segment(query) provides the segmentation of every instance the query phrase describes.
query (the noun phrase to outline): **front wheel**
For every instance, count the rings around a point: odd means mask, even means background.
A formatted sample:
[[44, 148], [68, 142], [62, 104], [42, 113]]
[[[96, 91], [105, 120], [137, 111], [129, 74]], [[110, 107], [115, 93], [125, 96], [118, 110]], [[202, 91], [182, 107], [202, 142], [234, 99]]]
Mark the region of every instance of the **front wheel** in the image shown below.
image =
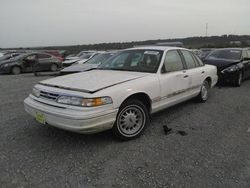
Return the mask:
[[121, 107], [118, 113], [115, 124], [112, 129], [115, 136], [122, 140], [130, 140], [139, 137], [149, 122], [149, 114], [147, 109], [145, 105], [140, 101], [135, 99], [130, 99], [132, 100], [125, 101], [125, 102]]
[[203, 103], [207, 101], [209, 94], [209, 87], [210, 89], [209, 82], [206, 80], [205, 80], [202, 85], [201, 88], [201, 90], [197, 98], [199, 102], [203, 102]]
[[15, 75], [17, 75], [21, 73], [21, 68], [17, 66], [15, 66], [11, 69], [11, 73]]
[[243, 76], [242, 72], [240, 72], [237, 77], [237, 79], [236, 79], [234, 84], [236, 88], [237, 87], [240, 87], [242, 83], [243, 77]]

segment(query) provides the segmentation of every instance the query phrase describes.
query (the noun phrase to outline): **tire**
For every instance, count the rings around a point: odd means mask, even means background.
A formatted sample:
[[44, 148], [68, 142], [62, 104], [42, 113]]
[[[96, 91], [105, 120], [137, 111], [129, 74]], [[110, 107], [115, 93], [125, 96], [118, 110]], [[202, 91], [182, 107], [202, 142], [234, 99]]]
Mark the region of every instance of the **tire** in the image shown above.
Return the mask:
[[58, 70], [58, 65], [56, 64], [52, 64], [50, 68], [51, 71], [54, 72]]
[[15, 66], [11, 69], [11, 73], [15, 75], [17, 75], [21, 73], [21, 68], [17, 66]]
[[202, 85], [201, 88], [201, 90], [198, 96], [197, 97], [198, 101], [203, 103], [207, 101], [209, 95], [209, 91], [210, 87], [209, 82], [206, 80], [205, 80]]
[[125, 141], [134, 139], [140, 136], [146, 127], [149, 123], [149, 113], [146, 107], [141, 101], [134, 99], [130, 99], [126, 101], [125, 101], [120, 108], [118, 114], [116, 118], [116, 121], [112, 129], [113, 132], [116, 137], [121, 140]]
[[236, 80], [235, 79], [234, 86], [236, 87], [240, 87], [242, 83], [243, 77], [243, 76], [242, 72], [239, 72], [239, 73]]

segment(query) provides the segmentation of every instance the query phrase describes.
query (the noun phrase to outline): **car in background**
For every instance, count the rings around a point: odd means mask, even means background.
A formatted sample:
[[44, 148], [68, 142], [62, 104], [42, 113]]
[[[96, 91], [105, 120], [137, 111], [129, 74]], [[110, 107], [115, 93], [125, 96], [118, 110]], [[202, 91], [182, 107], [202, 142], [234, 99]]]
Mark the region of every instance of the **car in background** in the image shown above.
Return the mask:
[[0, 57], [4, 56], [4, 53], [0, 52]]
[[65, 51], [51, 50], [45, 50], [42, 52], [53, 55], [54, 56], [55, 56], [62, 61], [66, 60], [65, 59], [63, 55], [61, 54], [65, 53]]
[[183, 48], [156, 46], [149, 46], [124, 50], [111, 57], [96, 70], [61, 76], [47, 80], [41, 81], [35, 85], [31, 94], [25, 99], [24, 104], [25, 111], [35, 118], [40, 124], [48, 124], [63, 129], [75, 132], [84, 133], [94, 133], [110, 129], [112, 129], [114, 134], [119, 138], [123, 140], [129, 140], [140, 136], [149, 123], [149, 115], [179, 103], [195, 97], [201, 102], [205, 102], [208, 98], [209, 94], [209, 89], [215, 85], [217, 81], [217, 70], [215, 66], [203, 64], [191, 51]]
[[28, 72], [47, 71], [56, 71], [60, 68], [62, 67], [62, 61], [58, 58], [50, 54], [37, 52], [33, 52], [35, 53], [26, 53], [15, 57], [8, 60], [2, 61], [0, 63], [0, 73], [7, 73], [18, 74]]
[[77, 62], [72, 65], [61, 70], [60, 73], [62, 75], [70, 74], [79, 72], [88, 71], [93, 69], [96, 68], [103, 63], [108, 59], [117, 53], [118, 52], [102, 52], [97, 54], [92, 58], [87, 61], [87, 62], [83, 64], [79, 62], [79, 63]]
[[250, 53], [248, 49], [244, 48], [222, 48], [224, 49], [219, 49], [215, 50], [212, 52], [205, 58], [204, 63], [216, 66], [218, 70], [219, 82], [223, 83], [227, 82], [232, 84], [235, 86], [240, 86], [243, 80], [249, 77], [250, 75]]
[[89, 59], [93, 57], [96, 53], [95, 51], [85, 51], [84, 52], [80, 52], [80, 53], [76, 55], [78, 56], [68, 57], [66, 58], [65, 61], [62, 62], [63, 67], [67, 67], [70, 66], [78, 61], [80, 61], [80, 60], [84, 62], [85, 62]]

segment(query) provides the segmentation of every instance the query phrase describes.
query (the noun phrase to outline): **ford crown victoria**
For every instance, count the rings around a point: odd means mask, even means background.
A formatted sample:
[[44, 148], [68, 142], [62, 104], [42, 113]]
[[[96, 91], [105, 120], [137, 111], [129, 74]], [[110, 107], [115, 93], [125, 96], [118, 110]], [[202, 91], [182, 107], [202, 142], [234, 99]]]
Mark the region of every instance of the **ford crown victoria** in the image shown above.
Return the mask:
[[200, 101], [204, 102], [208, 99], [209, 91], [217, 82], [217, 70], [215, 66], [211, 65], [205, 65], [189, 50], [183, 48], [154, 46], [152, 47], [141, 47], [124, 50], [118, 53], [101, 65], [95, 70], [63, 76], [42, 81], [35, 85], [31, 94], [25, 99], [24, 104], [25, 110], [39, 122], [43, 124], [48, 124], [66, 130], [82, 133], [94, 133], [109, 129], [112, 129], [115, 135], [121, 139], [128, 140], [139, 136], [149, 123], [149, 116], [156, 112], [176, 104], [195, 97]]

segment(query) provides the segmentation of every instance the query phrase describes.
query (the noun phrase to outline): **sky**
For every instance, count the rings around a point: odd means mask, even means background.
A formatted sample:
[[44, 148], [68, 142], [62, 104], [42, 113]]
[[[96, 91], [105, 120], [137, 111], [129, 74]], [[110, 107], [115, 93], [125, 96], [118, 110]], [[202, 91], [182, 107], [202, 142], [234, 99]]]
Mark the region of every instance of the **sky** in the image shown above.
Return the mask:
[[250, 0], [0, 0], [0, 48], [19, 47], [54, 46], [63, 45], [73, 45], [88, 44], [108, 42], [122, 42], [137, 41], [155, 39], [181, 38], [195, 36], [205, 36], [206, 30], [206, 23], [208, 23], [208, 36], [215, 35], [229, 34], [250, 35]]

